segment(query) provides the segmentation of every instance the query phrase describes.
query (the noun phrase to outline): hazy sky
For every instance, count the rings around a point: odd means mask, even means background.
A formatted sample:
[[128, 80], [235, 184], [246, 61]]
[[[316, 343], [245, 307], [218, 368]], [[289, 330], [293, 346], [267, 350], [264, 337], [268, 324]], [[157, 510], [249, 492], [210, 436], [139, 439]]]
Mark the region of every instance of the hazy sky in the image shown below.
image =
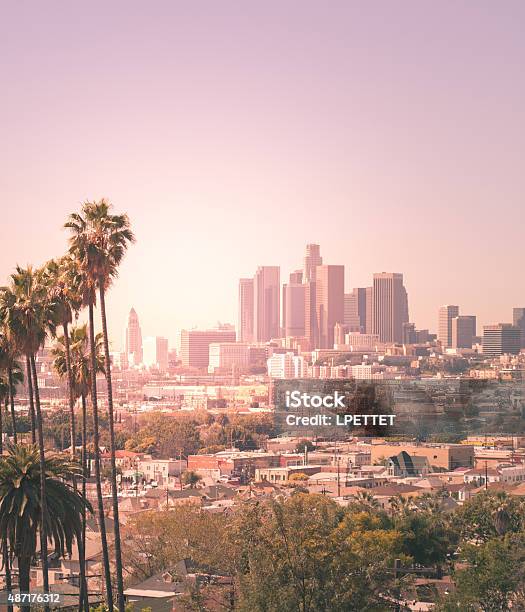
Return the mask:
[[137, 236], [109, 298], [109, 321], [116, 345], [120, 345], [126, 313], [133, 304], [139, 315], [144, 335], [166, 335], [173, 341], [177, 328], [236, 321], [238, 277], [252, 275], [257, 265], [281, 265], [282, 277], [301, 265], [305, 242], [320, 242], [325, 262], [347, 265], [347, 287], [368, 285], [374, 271], [404, 272], [413, 322], [435, 330], [439, 304], [458, 303], [464, 314], [477, 314], [481, 323], [511, 320], [511, 307], [525, 304], [524, 246], [525, 128], [525, 3], [521, 1], [385, 1], [147, 2], [3, 2], [0, 19], [1, 89], [0, 203], [1, 207], [0, 283], [17, 263], [40, 263], [64, 250], [67, 236], [61, 228], [67, 214], [85, 200], [107, 196], [119, 211], [128, 211]]

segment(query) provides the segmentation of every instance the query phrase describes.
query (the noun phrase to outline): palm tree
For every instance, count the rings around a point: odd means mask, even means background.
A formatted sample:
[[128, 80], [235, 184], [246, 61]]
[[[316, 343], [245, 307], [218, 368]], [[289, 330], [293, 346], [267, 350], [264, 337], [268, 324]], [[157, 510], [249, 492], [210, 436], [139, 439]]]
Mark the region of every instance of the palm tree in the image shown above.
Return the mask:
[[75, 459], [76, 449], [75, 404], [74, 382], [71, 362], [70, 341], [68, 327], [72, 321], [74, 313], [78, 313], [82, 305], [78, 282], [78, 275], [75, 269], [75, 261], [71, 256], [67, 255], [57, 260], [52, 260], [47, 263], [44, 269], [44, 275], [50, 300], [54, 304], [56, 319], [62, 327], [63, 331], [64, 360], [67, 379], [70, 419], [71, 458]]
[[[73, 488], [68, 482], [78, 470], [74, 463], [55, 455], [49, 455], [45, 459], [43, 472], [38, 449], [35, 445], [9, 445], [8, 455], [0, 461], [0, 537], [4, 550], [9, 547], [12, 557], [17, 557], [19, 576], [19, 587], [21, 592], [28, 592], [30, 588], [30, 564], [37, 551], [37, 535], [43, 531], [48, 535], [53, 543], [56, 554], [63, 556], [66, 552], [71, 554], [74, 541], [80, 542], [82, 512], [86, 510], [91, 511], [91, 507]], [[46, 481], [45, 493], [47, 498], [42, 498], [41, 481]], [[42, 507], [49, 509], [44, 514]], [[29, 611], [29, 605], [22, 608]], [[47, 553], [41, 550], [42, 555]]]
[[[24, 379], [21, 367], [17, 359], [18, 355], [12, 341], [9, 340], [6, 332], [0, 335], [0, 371], [4, 371], [7, 379], [8, 387], [8, 393], [6, 399], [10, 405], [11, 413], [11, 419], [14, 443], [17, 443], [17, 436], [16, 419], [14, 397], [16, 394], [16, 389], [17, 385], [22, 384]], [[4, 297], [4, 292], [7, 290], [3, 288], [0, 300]]]
[[[9, 290], [3, 292], [0, 301], [0, 320], [6, 331], [8, 341], [19, 349], [30, 362], [36, 413], [36, 424], [41, 473], [45, 473], [45, 454], [42, 417], [37, 374], [35, 356], [39, 349], [43, 346], [48, 330], [54, 330], [55, 326], [53, 305], [49, 302], [45, 286], [42, 282], [42, 271], [35, 271], [30, 267], [23, 269], [17, 265], [16, 271], [12, 274]], [[46, 478], [40, 478], [40, 509], [42, 514], [40, 534], [44, 592], [49, 592], [49, 584], [47, 550], [47, 539]]]
[[[118, 273], [118, 268], [124, 256], [129, 243], [135, 239], [130, 227], [129, 217], [125, 214], [114, 215], [110, 213], [110, 204], [103, 199], [98, 202], [87, 202], [83, 204], [81, 214], [71, 214], [65, 226], [72, 234], [70, 241], [71, 252], [77, 259], [79, 267], [86, 275], [92, 287], [98, 289], [99, 294], [106, 369], [106, 376], [108, 395], [108, 414], [110, 441], [111, 478], [115, 544], [115, 560], [117, 579], [117, 600], [119, 612], [124, 612], [125, 607], [124, 603], [121, 547], [118, 502], [117, 475], [115, 451], [114, 416], [111, 371], [105, 301], [105, 293]], [[93, 323], [90, 319], [90, 329]]]
[[354, 496], [355, 500], [355, 504], [360, 508], [365, 511], [371, 511], [378, 510], [380, 507], [378, 500], [370, 493], [366, 491], [360, 491]]
[[[9, 384], [7, 379], [1, 376], [0, 377], [0, 459], [3, 453], [3, 417], [2, 413], [4, 401], [7, 413], [7, 406], [9, 399]], [[2, 545], [2, 566], [5, 571], [5, 581], [6, 589], [9, 593], [12, 589], [11, 571], [8, 548], [7, 545]], [[8, 612], [13, 612], [13, 606], [8, 604]]]
[[[100, 532], [102, 551], [106, 592], [106, 602], [109, 610], [113, 610], [113, 596], [111, 576], [111, 568], [109, 558], [109, 552], [106, 529], [105, 512], [102, 491], [101, 474], [100, 442], [96, 374], [100, 370], [97, 366], [97, 343], [94, 331], [94, 308], [96, 304], [96, 287], [88, 273], [79, 266], [83, 259], [82, 243], [76, 245], [71, 237], [71, 244], [69, 253], [75, 260], [75, 269], [78, 275], [80, 292], [83, 305], [88, 307], [88, 328], [89, 358], [88, 371], [84, 372], [83, 379], [89, 386], [92, 406], [93, 426], [93, 444], [97, 505], [97, 516]], [[83, 421], [85, 420], [86, 408], [85, 398], [87, 394], [87, 389], [82, 396]], [[87, 439], [84, 432], [84, 441]], [[79, 254], [75, 255], [78, 250]]]
[[[82, 444], [81, 461], [83, 478], [82, 483], [82, 497], [86, 500], [86, 480], [88, 476], [87, 461], [87, 403], [86, 399], [90, 391], [90, 381], [91, 377], [87, 325], [76, 327], [71, 327], [70, 336], [66, 341], [65, 335], [57, 338], [57, 343], [52, 351], [54, 358], [53, 366], [58, 375], [62, 378], [71, 376], [71, 387], [74, 404], [80, 397], [82, 404], [82, 415], [81, 436]], [[80, 555], [81, 591], [81, 605], [86, 612], [89, 607], [87, 592], [87, 584], [85, 572], [85, 559], [84, 555], [85, 547], [86, 516], [84, 511], [82, 518], [82, 541], [84, 545]], [[96, 348], [96, 354], [97, 372], [104, 373], [104, 358], [102, 354], [103, 348], [102, 334], [97, 334], [95, 338]], [[69, 350], [69, 358], [66, 356]]]
[[9, 394], [9, 387], [7, 379], [4, 376], [0, 375], [0, 458], [3, 452], [3, 436], [4, 432], [3, 421], [3, 410], [4, 404], [7, 409], [7, 405]]

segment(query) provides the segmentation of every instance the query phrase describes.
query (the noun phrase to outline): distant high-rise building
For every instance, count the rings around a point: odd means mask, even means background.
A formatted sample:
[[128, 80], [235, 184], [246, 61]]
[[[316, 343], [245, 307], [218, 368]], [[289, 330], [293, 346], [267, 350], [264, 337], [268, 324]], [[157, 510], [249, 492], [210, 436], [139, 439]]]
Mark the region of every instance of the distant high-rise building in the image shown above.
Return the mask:
[[125, 337], [125, 352], [128, 357], [129, 365], [140, 365], [143, 361], [141, 328], [140, 328], [138, 316], [134, 308], [131, 309], [128, 316]]
[[166, 372], [168, 368], [168, 341], [166, 338], [155, 336], [157, 337], [146, 337], [143, 343], [143, 363], [146, 367], [158, 369], [161, 372]]
[[456, 305], [445, 305], [439, 308], [438, 321], [438, 339], [441, 343], [443, 348], [447, 348], [452, 347], [452, 319], [459, 316], [459, 307]]
[[513, 309], [513, 324], [521, 329], [521, 347], [525, 349], [525, 307], [518, 307]]
[[406, 290], [403, 284], [403, 275], [398, 273], [386, 273], [374, 273], [373, 280], [373, 333], [379, 336], [380, 342], [391, 343], [403, 343], [403, 324], [409, 322], [408, 309], [408, 298]]
[[305, 307], [306, 285], [302, 284], [302, 271], [291, 273], [289, 283], [283, 285], [282, 302], [282, 322], [283, 336], [288, 337], [304, 337], [305, 333]]
[[304, 284], [305, 288], [305, 336], [308, 340], [309, 344], [312, 349], [318, 346], [318, 340], [319, 334], [316, 313], [316, 282], [309, 282]]
[[297, 270], [289, 274], [289, 280], [290, 284], [301, 284], [303, 281], [303, 271], [301, 270]]
[[403, 324], [403, 344], [417, 344], [417, 332], [415, 328], [415, 324], [413, 323], [407, 322]]
[[319, 338], [318, 348], [333, 348], [334, 342], [334, 328], [337, 323], [344, 323], [344, 265], [319, 265], [316, 269], [316, 315]]
[[304, 260], [304, 279], [303, 279], [305, 283], [311, 282], [315, 282], [315, 270], [317, 266], [322, 265], [323, 261], [320, 252], [320, 246], [317, 244], [307, 244], [306, 249], [306, 254]]
[[316, 244], [308, 244], [306, 247], [306, 254], [304, 258], [304, 267], [303, 282], [305, 285], [305, 335], [308, 339], [311, 347], [317, 347], [319, 343], [319, 336], [318, 323], [316, 315], [316, 270], [319, 265], [322, 265], [322, 258], [320, 254], [320, 246]]
[[521, 329], [511, 324], [499, 323], [501, 324], [487, 325], [483, 326], [483, 354], [493, 358], [505, 354], [519, 354], [521, 346]]
[[254, 309], [254, 278], [241, 278], [239, 281], [238, 318], [237, 339], [242, 342], [253, 342]]
[[254, 277], [254, 289], [253, 293], [254, 299], [254, 322], [253, 326], [254, 334], [254, 341], [259, 342], [265, 342], [280, 336], [280, 268], [277, 266], [264, 266], [259, 267]]
[[345, 294], [344, 299], [344, 315], [345, 319], [344, 322], [350, 331], [364, 333], [366, 329], [367, 321], [367, 288], [354, 288], [351, 293]]
[[452, 318], [452, 337], [451, 346], [454, 348], [472, 348], [475, 336], [476, 336], [476, 317], [472, 315], [463, 315]]
[[202, 368], [207, 368], [209, 364], [209, 346], [213, 343], [221, 343], [225, 342], [230, 343], [236, 341], [236, 332], [233, 330], [227, 330], [214, 329], [210, 330], [181, 330], [181, 341], [180, 356], [183, 367]]
[[368, 287], [365, 289], [366, 301], [366, 313], [365, 334], [373, 334], [373, 287]]

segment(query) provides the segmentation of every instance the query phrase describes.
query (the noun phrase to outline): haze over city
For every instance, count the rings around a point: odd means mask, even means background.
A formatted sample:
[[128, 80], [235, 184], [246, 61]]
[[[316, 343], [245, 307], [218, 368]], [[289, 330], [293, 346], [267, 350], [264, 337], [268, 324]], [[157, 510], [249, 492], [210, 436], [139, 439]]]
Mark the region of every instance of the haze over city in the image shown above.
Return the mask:
[[10, 83], [0, 103], [4, 119], [0, 193], [4, 211], [0, 260], [0, 284], [4, 284], [15, 263], [38, 265], [66, 249], [66, 234], [60, 229], [66, 216], [84, 200], [106, 197], [129, 214], [138, 242], [125, 259], [108, 307], [111, 335], [118, 346], [129, 308], [135, 306], [146, 334], [167, 336], [173, 344], [178, 329], [237, 321], [237, 279], [252, 275], [259, 265], [281, 265], [281, 280], [301, 265], [306, 242], [320, 243], [325, 263], [346, 265], [346, 289], [369, 286], [374, 271], [402, 272], [410, 298], [410, 318], [419, 327], [436, 331], [438, 306], [458, 303], [463, 311], [477, 315], [479, 324], [511, 320], [512, 307], [524, 303], [523, 252], [523, 161], [525, 91], [522, 74], [525, 45], [521, 30], [525, 10], [521, 2], [477, 3], [475, 9], [449, 2], [431, 6], [414, 2], [370, 6], [354, 3], [333, 3], [329, 12], [321, 4], [292, 2], [276, 5], [208, 5], [207, 10], [160, 1], [153, 8], [133, 2], [76, 6], [50, 2], [40, 6], [11, 5], [3, 10], [0, 43], [4, 56], [3, 79]]

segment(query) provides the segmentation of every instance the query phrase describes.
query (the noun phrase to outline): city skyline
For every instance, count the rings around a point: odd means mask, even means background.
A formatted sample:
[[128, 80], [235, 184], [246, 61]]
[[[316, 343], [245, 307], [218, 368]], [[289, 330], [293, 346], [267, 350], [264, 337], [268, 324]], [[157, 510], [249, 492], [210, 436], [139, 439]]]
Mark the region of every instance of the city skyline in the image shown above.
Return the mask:
[[[372, 286], [348, 288], [344, 283], [344, 265], [324, 264], [320, 244], [308, 243], [302, 267], [291, 272], [288, 280], [281, 278], [280, 266], [258, 266], [253, 276], [238, 279], [236, 323], [226, 321], [204, 327], [193, 326], [178, 329], [176, 341], [169, 346], [181, 350], [184, 336], [194, 331], [198, 334], [212, 334], [236, 331], [236, 342], [255, 345], [283, 338], [295, 339], [311, 349], [333, 348], [335, 344], [345, 344], [344, 337], [348, 333], [365, 342], [375, 341], [380, 343], [415, 344], [427, 342], [429, 333], [445, 348], [471, 348], [476, 338], [482, 338], [487, 327], [503, 325], [523, 329], [525, 307], [512, 307], [512, 322], [501, 321], [483, 325], [477, 330], [477, 315], [460, 314], [459, 305], [441, 305], [437, 308], [435, 326], [421, 327], [410, 318], [410, 302], [402, 273], [390, 272], [372, 273]], [[140, 326], [136, 310], [131, 306], [126, 323], [124, 352], [131, 363], [135, 361], [135, 355], [142, 351]]]
[[512, 309], [524, 303], [525, 283], [521, 267], [525, 87], [521, 76], [525, 45], [521, 31], [525, 10], [522, 3], [509, 1], [504, 9], [482, 1], [474, 7], [443, 3], [429, 7], [410, 1], [401, 6], [335, 2], [330, 9], [308, 2], [229, 9], [210, 3], [207, 11], [160, 2], [155, 11], [132, 2], [103, 6], [96, 2], [83, 7], [52, 2], [39, 6], [11, 5], [5, 9], [0, 46], [10, 61], [3, 70], [8, 87], [0, 103], [4, 123], [0, 195], [5, 211], [0, 258], [0, 284], [5, 282], [17, 263], [39, 265], [66, 249], [66, 233], [59, 230], [66, 217], [80, 202], [105, 196], [130, 216], [138, 241], [121, 266], [121, 281], [111, 291], [108, 318], [113, 343], [120, 344], [122, 322], [133, 304], [148, 335], [167, 335], [172, 345], [178, 329], [211, 326], [218, 320], [236, 322], [237, 279], [249, 276], [259, 266], [281, 265], [281, 280], [300, 266], [305, 242], [321, 243], [326, 263], [346, 265], [346, 287], [367, 287], [374, 271], [402, 272], [410, 295], [412, 322], [435, 330], [438, 305], [458, 304], [462, 312], [477, 315], [478, 325], [512, 321]]

